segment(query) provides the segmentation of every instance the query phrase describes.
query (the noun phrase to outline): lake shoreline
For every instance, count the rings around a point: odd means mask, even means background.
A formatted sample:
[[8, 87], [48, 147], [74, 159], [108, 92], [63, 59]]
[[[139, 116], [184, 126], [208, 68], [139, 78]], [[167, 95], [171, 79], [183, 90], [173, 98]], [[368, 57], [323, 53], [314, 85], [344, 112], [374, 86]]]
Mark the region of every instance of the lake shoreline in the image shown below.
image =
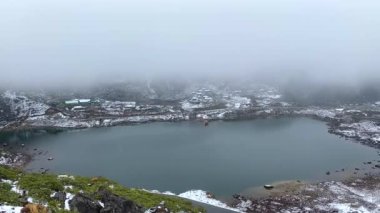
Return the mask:
[[[293, 194], [288, 191], [284, 191], [281, 193], [279, 193], [275, 196], [271, 198], [263, 198], [253, 199], [240, 195], [234, 195], [234, 200], [227, 202], [229, 206], [233, 208], [240, 209], [244, 206], [249, 210], [248, 212], [253, 209], [255, 210], [252, 212], [263, 212], [263, 209], [258, 209], [257, 206], [262, 206], [262, 207], [266, 205], [266, 208], [270, 209], [275, 207], [270, 203], [275, 202], [279, 203], [283, 202], [287, 203], [288, 199], [285, 195], [292, 196], [295, 198], [300, 195]], [[379, 176], [379, 172], [372, 174], [364, 174], [348, 176], [347, 179], [336, 179], [332, 181], [317, 181], [313, 183], [307, 183], [302, 186], [315, 186], [321, 183], [323, 186], [336, 182], [347, 182], [347, 181], [355, 178], [358, 179], [365, 179], [363, 180], [372, 179], [377, 179]], [[318, 192], [321, 196], [329, 192]], [[290, 208], [291, 205], [286, 206], [285, 203], [282, 208]], [[252, 205], [248, 208], [247, 202], [252, 202]], [[32, 159], [33, 155], [30, 154], [29, 163]], [[29, 162], [25, 161], [25, 163], [21, 167], [25, 166]], [[18, 151], [22, 150], [22, 147], [18, 147]], [[230, 122], [239, 121], [239, 120], [234, 120]], [[372, 165], [376, 165], [375, 161]], [[368, 171], [372, 171], [369, 167]], [[361, 170], [362, 174], [365, 170]], [[365, 183], [362, 187], [366, 187]], [[332, 170], [331, 173], [335, 173]], [[273, 185], [277, 188], [275, 184]], [[306, 208], [311, 208], [310, 206]], [[43, 156], [46, 157], [48, 156]], [[306, 210], [308, 209], [303, 209]]]
[[[243, 212], [284, 212], [288, 211], [293, 212], [345, 212], [349, 211], [372, 212], [380, 211], [380, 200], [378, 196], [380, 193], [380, 171], [375, 174], [362, 177], [357, 176], [338, 181], [327, 181], [316, 183], [289, 182], [277, 185], [273, 191], [268, 191], [267, 196], [261, 197], [256, 197], [255, 193], [248, 197], [236, 194], [228, 203], [231, 206], [238, 209]], [[274, 190], [279, 186], [281, 190]]]
[[[328, 115], [330, 116], [324, 115], [330, 111], [322, 112], [317, 110], [310, 112], [303, 112], [279, 114], [267, 114], [244, 117], [216, 118], [210, 118], [206, 120], [211, 124], [216, 121], [233, 122], [244, 121], [248, 120], [269, 119], [294, 118], [309, 118], [321, 121], [327, 125], [329, 133], [344, 138], [353, 142], [359, 143], [380, 150], [380, 128], [373, 130], [373, 127], [358, 126], [363, 129], [356, 129], [349, 126], [359, 124], [361, 123], [352, 123], [352, 121], [348, 123], [339, 117]], [[107, 125], [103, 126], [93, 125], [86, 126], [68, 127], [46, 126], [20, 125], [11, 125], [6, 128], [0, 129], [0, 134], [5, 134], [23, 132], [51, 133], [56, 134], [67, 131], [97, 128], [103, 128], [119, 126], [129, 126], [140, 125], [149, 123], [166, 122], [172, 123], [185, 122], [200, 122], [200, 124], [204, 124], [205, 119], [171, 119], [167, 120], [160, 118], [154, 118], [130, 121], [125, 118], [120, 118], [121, 120], [117, 122], [111, 122]], [[364, 132], [366, 134], [371, 133], [371, 134], [362, 136]], [[376, 132], [370, 133], [374, 130]]]

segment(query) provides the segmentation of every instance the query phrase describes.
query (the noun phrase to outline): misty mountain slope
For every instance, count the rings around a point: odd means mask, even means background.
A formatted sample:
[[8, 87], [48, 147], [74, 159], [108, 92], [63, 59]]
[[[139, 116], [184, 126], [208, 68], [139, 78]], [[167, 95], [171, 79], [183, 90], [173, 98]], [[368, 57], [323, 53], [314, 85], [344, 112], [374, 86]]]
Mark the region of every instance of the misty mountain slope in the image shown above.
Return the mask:
[[3, 96], [0, 95], [0, 126], [2, 122], [5, 124], [7, 122], [14, 120], [16, 117], [12, 111], [11, 107], [3, 97]]
[[1, 98], [0, 103], [2, 107], [3, 108], [1, 108], [3, 116], [9, 120], [12, 120], [16, 118], [31, 117], [37, 116], [44, 115], [46, 110], [50, 107], [49, 106], [41, 102], [35, 101], [23, 95], [16, 94], [16, 92], [7, 91], [1, 94]]
[[281, 91], [283, 95], [284, 99], [290, 102], [295, 102], [300, 104], [311, 105], [320, 105], [331, 106], [344, 104], [363, 103], [372, 103], [380, 100], [380, 86], [376, 84], [371, 84], [358, 86], [348, 85], [316, 85], [312, 83], [304, 82], [303, 83], [297, 82], [293, 82], [293, 84], [289, 84], [281, 86]]

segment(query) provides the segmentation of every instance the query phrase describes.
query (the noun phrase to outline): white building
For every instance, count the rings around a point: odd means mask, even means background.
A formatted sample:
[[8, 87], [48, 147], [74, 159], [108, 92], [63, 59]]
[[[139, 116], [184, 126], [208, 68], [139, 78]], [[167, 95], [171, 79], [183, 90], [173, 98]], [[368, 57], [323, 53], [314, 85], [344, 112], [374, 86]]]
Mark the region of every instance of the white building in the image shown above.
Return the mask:
[[71, 99], [73, 100], [69, 100], [65, 101], [65, 104], [68, 105], [76, 105], [87, 104], [91, 103], [91, 99]]

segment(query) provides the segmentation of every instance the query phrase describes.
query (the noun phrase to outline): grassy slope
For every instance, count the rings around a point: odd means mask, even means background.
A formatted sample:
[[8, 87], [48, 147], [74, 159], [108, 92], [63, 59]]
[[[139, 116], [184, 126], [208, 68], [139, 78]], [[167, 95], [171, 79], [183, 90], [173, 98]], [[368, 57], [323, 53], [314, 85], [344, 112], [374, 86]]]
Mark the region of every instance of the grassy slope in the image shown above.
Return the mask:
[[[158, 205], [161, 201], [165, 201], [165, 205], [173, 211], [176, 212], [182, 210], [188, 212], [206, 212], [203, 208], [194, 206], [188, 201], [177, 197], [155, 194], [154, 194], [138, 189], [127, 188], [115, 182], [102, 177], [91, 178], [76, 176], [72, 179], [67, 177], [59, 179], [57, 175], [49, 174], [27, 173], [11, 168], [0, 165], [0, 179], [5, 179], [14, 181], [18, 181], [20, 188], [28, 191], [28, 196], [33, 198], [35, 202], [48, 203], [50, 208], [60, 212], [64, 212], [63, 210], [59, 210], [60, 204], [49, 196], [56, 191], [63, 191], [74, 194], [82, 191], [96, 199], [94, 193], [101, 187], [109, 189], [113, 193], [132, 200], [143, 207], [148, 208]], [[6, 202], [13, 205], [20, 205], [19, 200], [19, 195], [11, 191], [11, 186], [6, 183], [0, 183], [0, 203]], [[64, 186], [73, 186], [64, 190]]]

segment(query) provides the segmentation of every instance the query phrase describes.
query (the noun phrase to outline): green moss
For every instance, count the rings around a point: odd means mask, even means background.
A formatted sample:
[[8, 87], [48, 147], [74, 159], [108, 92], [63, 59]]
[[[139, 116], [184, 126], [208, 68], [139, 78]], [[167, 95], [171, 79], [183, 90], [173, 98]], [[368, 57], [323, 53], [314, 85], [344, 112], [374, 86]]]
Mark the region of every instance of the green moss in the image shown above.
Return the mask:
[[10, 184], [1, 182], [0, 185], [0, 202], [2, 203], [6, 203], [12, 205], [18, 205], [19, 203], [19, 195], [11, 190], [12, 186]]
[[[17, 170], [12, 169], [8, 167], [0, 166], [0, 177], [3, 176], [3, 179], [17, 180], [20, 187], [24, 190], [28, 191], [28, 195], [38, 202], [48, 203], [50, 208], [55, 212], [64, 212], [62, 204], [61, 204], [49, 196], [56, 191], [66, 191], [64, 192], [75, 194], [81, 191], [91, 197], [96, 199], [96, 192], [101, 188], [105, 188], [109, 190], [113, 193], [122, 197], [129, 199], [146, 208], [157, 206], [160, 202], [165, 201], [165, 205], [170, 209], [175, 212], [182, 210], [188, 212], [206, 212], [203, 208], [194, 206], [189, 201], [176, 197], [164, 195], [154, 194], [138, 189], [133, 189], [127, 188], [115, 182], [102, 177], [95, 177], [93, 178], [77, 176], [73, 178], [69, 177], [58, 177], [57, 175], [33, 173], [23, 173]], [[3, 182], [0, 186], [0, 202], [7, 202], [11, 204], [19, 205], [18, 201], [19, 195], [11, 191], [10, 185]], [[63, 186], [71, 186], [71, 188], [66, 188]]]
[[157, 206], [160, 202], [165, 201], [165, 206], [172, 210], [172, 211], [177, 212], [181, 210], [188, 212], [205, 212], [204, 208], [198, 207], [194, 207], [191, 202], [183, 199], [171, 196], [155, 194], [147, 192], [142, 190], [136, 189], [127, 189], [117, 184], [112, 191], [114, 193], [123, 197], [126, 197], [147, 208], [154, 206]]
[[20, 188], [24, 189], [28, 191], [28, 195], [40, 201], [48, 201], [51, 199], [50, 196], [53, 192], [58, 191], [63, 191], [64, 189], [63, 184], [58, 180], [56, 175], [31, 173], [29, 174], [25, 174], [20, 177], [19, 182]]
[[0, 166], [0, 179], [12, 180], [16, 180], [18, 175], [22, 172], [16, 169], [11, 168], [7, 166]]

